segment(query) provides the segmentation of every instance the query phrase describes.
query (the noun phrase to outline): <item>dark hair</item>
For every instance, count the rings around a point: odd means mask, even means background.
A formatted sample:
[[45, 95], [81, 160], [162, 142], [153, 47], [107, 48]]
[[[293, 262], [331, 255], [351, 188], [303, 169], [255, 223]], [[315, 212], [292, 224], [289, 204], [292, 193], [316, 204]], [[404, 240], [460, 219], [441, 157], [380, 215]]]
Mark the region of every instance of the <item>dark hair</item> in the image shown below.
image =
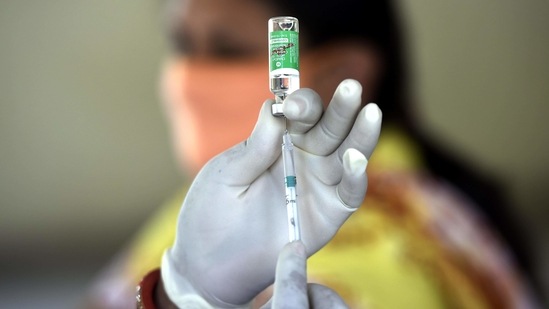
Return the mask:
[[317, 47], [330, 42], [348, 39], [363, 41], [375, 46], [385, 58], [385, 72], [379, 88], [376, 93], [375, 102], [382, 102], [384, 120], [402, 123], [409, 123], [409, 113], [407, 109], [411, 105], [406, 102], [410, 97], [406, 93], [406, 71], [403, 58], [403, 41], [397, 20], [396, 11], [390, 1], [341, 0], [337, 1], [331, 0], [279, 0], [273, 1], [265, 0], [277, 14], [294, 16], [300, 20], [300, 27], [301, 37], [308, 47]]
[[420, 147], [427, 167], [435, 176], [451, 183], [460, 189], [476, 203], [483, 214], [512, 249], [521, 268], [531, 277], [530, 260], [523, 231], [518, 228], [518, 224], [499, 185], [490, 178], [479, 173], [477, 169], [472, 169], [470, 164], [465, 164], [450, 151], [440, 147], [438, 143], [433, 143], [433, 138], [424, 132], [417, 126], [412, 113], [411, 95], [408, 90], [408, 70], [405, 59], [404, 39], [401, 33], [400, 17], [392, 1], [342, 0], [337, 1], [331, 0], [264, 0], [277, 14], [297, 17], [300, 21], [300, 31], [309, 46], [314, 47], [338, 40], [352, 39], [373, 44], [384, 56], [386, 70], [375, 100], [380, 103], [383, 111], [384, 122], [395, 122], [410, 135]]

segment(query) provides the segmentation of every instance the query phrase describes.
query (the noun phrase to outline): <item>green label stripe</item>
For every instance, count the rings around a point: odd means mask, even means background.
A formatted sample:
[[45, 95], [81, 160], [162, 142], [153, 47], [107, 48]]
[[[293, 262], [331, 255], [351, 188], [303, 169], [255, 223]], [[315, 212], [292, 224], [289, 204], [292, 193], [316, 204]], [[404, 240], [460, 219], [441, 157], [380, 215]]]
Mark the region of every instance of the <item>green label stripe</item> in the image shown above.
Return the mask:
[[294, 176], [287, 176], [285, 179], [286, 187], [295, 187], [296, 185], [296, 177]]
[[270, 71], [283, 68], [287, 68], [299, 70], [299, 51], [298, 32], [292, 31], [274, 31], [270, 33], [269, 43], [270, 51]]

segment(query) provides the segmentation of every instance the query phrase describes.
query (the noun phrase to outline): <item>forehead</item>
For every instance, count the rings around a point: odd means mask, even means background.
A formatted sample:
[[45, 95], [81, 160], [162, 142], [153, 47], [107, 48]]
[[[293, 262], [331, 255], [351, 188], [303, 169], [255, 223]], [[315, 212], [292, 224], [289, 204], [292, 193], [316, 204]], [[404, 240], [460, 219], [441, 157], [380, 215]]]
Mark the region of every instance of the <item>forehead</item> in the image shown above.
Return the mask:
[[184, 27], [187, 31], [198, 30], [206, 30], [214, 28], [225, 28], [246, 33], [256, 32], [264, 34], [268, 20], [272, 15], [272, 11], [265, 3], [265, 1], [253, 0], [168, 0], [166, 8], [166, 13], [168, 24], [171, 29], [175, 27]]

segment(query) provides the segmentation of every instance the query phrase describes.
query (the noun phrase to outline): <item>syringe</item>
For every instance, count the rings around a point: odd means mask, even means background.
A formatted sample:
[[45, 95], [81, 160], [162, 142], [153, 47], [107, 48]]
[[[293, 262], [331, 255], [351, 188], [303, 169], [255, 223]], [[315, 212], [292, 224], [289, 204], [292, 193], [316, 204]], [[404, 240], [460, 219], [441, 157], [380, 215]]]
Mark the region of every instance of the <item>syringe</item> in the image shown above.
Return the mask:
[[[287, 16], [270, 18], [268, 23], [269, 39], [269, 62], [270, 90], [275, 96], [276, 101], [272, 106], [272, 114], [275, 116], [284, 116], [283, 109], [283, 101], [288, 95], [299, 88], [299, 23], [296, 18]], [[301, 239], [296, 187], [296, 174], [294, 164], [293, 147], [288, 130], [283, 135], [282, 152], [284, 168], [286, 202], [289, 233], [289, 242]]]
[[289, 233], [289, 241], [292, 242], [297, 240], [301, 240], [300, 226], [300, 222], [298, 208], [296, 186], [296, 176], [293, 153], [293, 144], [291, 141], [290, 135], [287, 130], [283, 135], [282, 152], [283, 161], [284, 167], [285, 187], [287, 214]]

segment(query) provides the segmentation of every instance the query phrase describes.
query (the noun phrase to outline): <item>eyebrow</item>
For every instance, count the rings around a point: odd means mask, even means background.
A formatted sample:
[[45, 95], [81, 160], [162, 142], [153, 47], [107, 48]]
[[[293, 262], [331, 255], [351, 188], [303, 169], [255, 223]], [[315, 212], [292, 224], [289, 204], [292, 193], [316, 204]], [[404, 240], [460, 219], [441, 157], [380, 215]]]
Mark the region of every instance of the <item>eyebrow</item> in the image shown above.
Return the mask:
[[174, 50], [179, 53], [188, 53], [194, 48], [191, 40], [187, 32], [180, 26], [170, 26], [165, 30], [165, 34], [170, 48]]
[[258, 53], [264, 51], [266, 52], [266, 44], [257, 45], [255, 40], [248, 40], [242, 39], [237, 36], [235, 36], [229, 31], [224, 28], [218, 28], [216, 27], [209, 38], [211, 46], [213, 51], [222, 53], [224, 52], [231, 53], [235, 55], [240, 55], [244, 56]]

